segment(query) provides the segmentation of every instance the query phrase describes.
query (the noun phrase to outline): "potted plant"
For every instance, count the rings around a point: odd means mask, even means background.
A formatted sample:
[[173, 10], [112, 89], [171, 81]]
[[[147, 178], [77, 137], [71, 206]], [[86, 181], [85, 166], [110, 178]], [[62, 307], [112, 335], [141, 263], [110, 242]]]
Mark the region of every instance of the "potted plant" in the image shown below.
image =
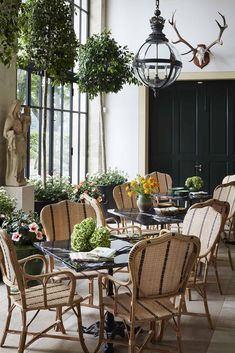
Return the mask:
[[74, 193], [74, 188], [71, 184], [69, 178], [65, 177], [53, 176], [47, 176], [46, 183], [45, 187], [43, 184], [42, 177], [32, 178], [28, 181], [34, 186], [35, 206], [35, 210], [39, 215], [42, 208], [46, 205], [51, 203], [55, 203], [67, 199], [71, 199]]
[[44, 85], [43, 122], [42, 144], [43, 146], [43, 172], [42, 174], [43, 184], [45, 187], [47, 174], [46, 161], [47, 152], [46, 147], [47, 113], [48, 82], [50, 77], [52, 80], [52, 84], [63, 84], [69, 81], [69, 73], [74, 67], [77, 56], [78, 43], [71, 19], [72, 9], [72, 5], [64, 0], [27, 0], [22, 4], [19, 19], [20, 32], [19, 41], [18, 62], [21, 67], [29, 67], [33, 70], [38, 71], [43, 71], [45, 83]]
[[191, 176], [193, 177], [188, 177], [185, 182], [185, 186], [191, 191], [198, 191], [203, 187], [204, 183], [201, 177], [199, 176]]
[[[2, 227], [7, 233], [11, 238], [14, 243], [16, 248], [16, 252], [18, 260], [22, 259], [29, 256], [36, 254], [43, 254], [33, 246], [33, 242], [45, 241], [46, 237], [44, 234], [42, 226], [40, 222], [37, 214], [33, 212], [27, 213], [21, 210], [15, 211], [5, 217]], [[43, 263], [39, 260], [35, 260], [30, 262], [26, 265], [26, 272], [30, 274], [40, 274], [43, 267]]]
[[127, 174], [123, 171], [118, 170], [117, 168], [113, 169], [109, 168], [106, 172], [99, 173], [95, 173], [87, 176], [88, 180], [96, 185], [101, 194], [102, 202], [102, 206], [106, 217], [110, 217], [110, 216], [107, 211], [110, 208], [116, 208], [116, 204], [113, 198], [113, 188], [117, 185], [122, 184], [127, 181]]
[[80, 45], [78, 53], [79, 71], [78, 69], [77, 81], [80, 92], [88, 93], [89, 100], [99, 96], [100, 104], [100, 115], [101, 137], [102, 159], [102, 169], [105, 173], [107, 169], [106, 162], [105, 136], [104, 125], [104, 120], [103, 97], [105, 93], [116, 93], [123, 88], [123, 84], [138, 84], [138, 80], [134, 76], [134, 72], [132, 67], [132, 63], [134, 55], [129, 51], [127, 46], [122, 47], [111, 37], [111, 33], [105, 30], [99, 34], [96, 34], [87, 39], [87, 41], [84, 45]]

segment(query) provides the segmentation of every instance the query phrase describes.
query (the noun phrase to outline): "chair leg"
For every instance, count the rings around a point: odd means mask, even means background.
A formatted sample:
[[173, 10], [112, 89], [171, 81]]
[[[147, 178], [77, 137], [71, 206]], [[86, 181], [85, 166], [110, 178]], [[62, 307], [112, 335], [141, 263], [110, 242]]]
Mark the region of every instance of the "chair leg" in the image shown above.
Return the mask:
[[94, 282], [92, 278], [90, 281], [89, 279], [89, 293], [90, 295], [88, 301], [90, 306], [93, 306], [94, 302]]
[[80, 342], [82, 348], [84, 353], [89, 353], [89, 352], [85, 343], [83, 333], [82, 324], [82, 320], [80, 304], [79, 304], [76, 306], [77, 310], [77, 319], [78, 327], [78, 331]]
[[99, 350], [102, 344], [104, 337], [104, 322], [105, 318], [104, 316], [104, 312], [103, 308], [100, 307], [100, 317], [99, 332], [99, 336], [98, 343], [95, 349], [94, 353], [97, 353]]
[[7, 336], [7, 334], [10, 324], [11, 320], [12, 312], [14, 308], [14, 306], [10, 307], [10, 304], [9, 304], [7, 317], [6, 320], [5, 326], [3, 332], [2, 338], [0, 344], [1, 348], [4, 344]]
[[213, 330], [213, 326], [210, 314], [208, 305], [207, 296], [206, 290], [207, 289], [203, 288], [203, 298], [204, 306], [207, 317], [208, 322], [211, 329]]
[[213, 265], [215, 272], [216, 279], [218, 288], [221, 295], [223, 294], [222, 292], [222, 288], [220, 282], [219, 276], [218, 273], [217, 262], [217, 258], [215, 258], [213, 262]]
[[229, 246], [227, 246], [228, 251], [228, 255], [230, 266], [232, 270], [233, 271], [234, 271], [234, 267], [232, 258], [231, 254], [231, 250]]
[[22, 320], [22, 325], [20, 337], [19, 344], [18, 353], [24, 353], [26, 339], [27, 333], [26, 317], [26, 313], [23, 309], [21, 312]]
[[180, 324], [181, 326], [180, 320], [181, 322], [181, 316], [179, 315], [177, 319], [176, 332], [178, 347], [178, 353], [182, 353], [182, 348], [181, 333], [181, 328]]
[[128, 346], [128, 353], [135, 353], [135, 328], [133, 324], [133, 322], [130, 327], [129, 339]]

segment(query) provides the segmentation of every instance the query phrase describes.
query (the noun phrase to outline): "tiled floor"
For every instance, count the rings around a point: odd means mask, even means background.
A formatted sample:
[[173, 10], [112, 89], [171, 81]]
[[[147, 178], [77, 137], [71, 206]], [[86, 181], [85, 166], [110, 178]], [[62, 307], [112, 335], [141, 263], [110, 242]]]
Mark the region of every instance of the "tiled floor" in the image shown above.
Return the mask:
[[[235, 272], [232, 272], [229, 266], [224, 248], [222, 247], [220, 251], [220, 258], [223, 259], [219, 264], [219, 269], [224, 295], [220, 295], [215, 284], [210, 284], [208, 290], [209, 307], [211, 312], [215, 331], [209, 329], [206, 318], [200, 317], [182, 316], [182, 331], [183, 349], [184, 353], [235, 353]], [[78, 353], [82, 352], [79, 343], [67, 341], [48, 339], [40, 339], [27, 349], [25, 353], [50, 353], [54, 352], [59, 353]], [[1, 283], [0, 288], [0, 333], [2, 331], [6, 315], [7, 305], [5, 293], [5, 288]], [[7, 346], [0, 348], [0, 353], [16, 353], [18, 345], [18, 336], [14, 335], [8, 335], [6, 342]], [[94, 309], [83, 308], [83, 324], [87, 325], [98, 319], [98, 311]], [[174, 334], [169, 327], [166, 331], [163, 343], [165, 345], [169, 345], [173, 348], [177, 346]], [[68, 328], [76, 334], [76, 320], [72, 313], [68, 313], [66, 317], [65, 324]], [[202, 301], [194, 293], [192, 302], [190, 302], [190, 308], [196, 311], [203, 311]], [[90, 335], [85, 335], [87, 345], [90, 352], [93, 352], [96, 346], [97, 338]], [[45, 321], [49, 322], [50, 318], [55, 316], [53, 312], [43, 314], [37, 319], [36, 326], [40, 327]], [[17, 311], [13, 317], [12, 324], [15, 328], [20, 324], [20, 317]], [[116, 346], [115, 352], [127, 352], [127, 349]], [[78, 285], [79, 292], [84, 292], [85, 288]], [[232, 251], [235, 264], [235, 245]]]

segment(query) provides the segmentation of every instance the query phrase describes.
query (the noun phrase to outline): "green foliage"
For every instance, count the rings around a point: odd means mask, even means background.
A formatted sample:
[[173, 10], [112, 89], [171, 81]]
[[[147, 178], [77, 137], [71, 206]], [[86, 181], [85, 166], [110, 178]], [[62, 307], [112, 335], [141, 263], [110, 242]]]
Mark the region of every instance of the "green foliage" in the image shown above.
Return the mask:
[[74, 226], [73, 232], [71, 236], [71, 246], [73, 250], [78, 251], [89, 251], [99, 246], [108, 247], [110, 246], [110, 231], [105, 227], [96, 228], [96, 223], [94, 219], [90, 218], [85, 218], [81, 223]]
[[0, 31], [0, 62], [7, 66], [9, 66], [14, 55], [17, 51], [17, 40], [19, 33], [18, 16], [18, 12], [21, 4], [21, 0], [0, 0], [0, 24], [1, 22]]
[[0, 215], [1, 215], [5, 216], [12, 213], [16, 206], [16, 201], [14, 197], [9, 196], [3, 187], [0, 187]]
[[92, 247], [89, 241], [92, 235], [95, 230], [96, 224], [95, 220], [92, 218], [85, 218], [80, 224], [76, 224], [74, 227], [71, 237], [71, 246], [73, 250], [80, 251], [89, 251], [93, 248]]
[[18, 55], [18, 61], [21, 67], [26, 67], [31, 64], [37, 70], [45, 70], [50, 77], [54, 78], [54, 83], [65, 83], [67, 80], [67, 74], [74, 66], [77, 56], [78, 43], [71, 20], [72, 8], [70, 4], [63, 0], [27, 0], [22, 5], [22, 9], [19, 20], [20, 27], [21, 31], [19, 41], [20, 49]]
[[14, 242], [16, 246], [29, 245], [36, 241], [46, 241], [46, 236], [44, 235], [42, 226], [39, 220], [39, 216], [33, 212], [28, 213], [21, 211], [16, 211], [8, 215], [5, 219], [1, 227], [6, 230], [8, 234]]
[[201, 177], [197, 176], [194, 176], [187, 178], [185, 182], [185, 186], [189, 188], [194, 188], [195, 190], [199, 190], [203, 187], [204, 183]]
[[75, 201], [79, 201], [81, 200], [81, 196], [83, 193], [87, 193], [90, 197], [97, 199], [100, 201], [102, 201], [101, 193], [97, 187], [96, 183], [87, 179], [85, 180], [80, 182], [76, 187], [75, 193], [73, 199]]
[[134, 76], [134, 72], [131, 65], [133, 60], [133, 54], [129, 51], [127, 46], [122, 47], [111, 37], [111, 33], [105, 29], [100, 35], [96, 34], [87, 39], [87, 41], [84, 45], [80, 45], [78, 53], [79, 64], [78, 79], [78, 84], [80, 92], [88, 93], [90, 99], [92, 99], [102, 92], [107, 93], [111, 92], [116, 93], [123, 88], [123, 84], [138, 84], [137, 80]]
[[100, 173], [96, 173], [89, 175], [87, 175], [87, 178], [89, 181], [94, 183], [94, 185], [116, 185], [124, 183], [127, 179], [127, 174], [123, 171], [118, 170], [117, 168], [113, 169], [109, 168], [107, 171], [107, 172]]
[[110, 231], [105, 227], [100, 227], [95, 230], [90, 239], [90, 243], [92, 247], [92, 248], [101, 247], [110, 247], [111, 242], [110, 241]]
[[74, 192], [74, 188], [71, 184], [69, 178], [65, 177], [53, 176], [48, 176], [47, 178], [45, 188], [44, 186], [41, 177], [33, 178], [29, 179], [30, 184], [34, 185], [34, 190], [35, 200], [40, 201], [51, 201], [56, 202], [67, 199], [71, 199]]

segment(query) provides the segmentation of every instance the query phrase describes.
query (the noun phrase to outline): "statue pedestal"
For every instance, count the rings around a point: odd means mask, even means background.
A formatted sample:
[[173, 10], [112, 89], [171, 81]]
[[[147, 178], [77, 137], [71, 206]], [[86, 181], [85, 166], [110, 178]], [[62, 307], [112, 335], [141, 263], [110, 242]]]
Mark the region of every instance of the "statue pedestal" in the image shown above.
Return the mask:
[[16, 209], [26, 211], [24, 212], [34, 211], [34, 186], [32, 185], [26, 185], [24, 186], [4, 186], [5, 190], [6, 190], [7, 194], [15, 198], [16, 200]]

